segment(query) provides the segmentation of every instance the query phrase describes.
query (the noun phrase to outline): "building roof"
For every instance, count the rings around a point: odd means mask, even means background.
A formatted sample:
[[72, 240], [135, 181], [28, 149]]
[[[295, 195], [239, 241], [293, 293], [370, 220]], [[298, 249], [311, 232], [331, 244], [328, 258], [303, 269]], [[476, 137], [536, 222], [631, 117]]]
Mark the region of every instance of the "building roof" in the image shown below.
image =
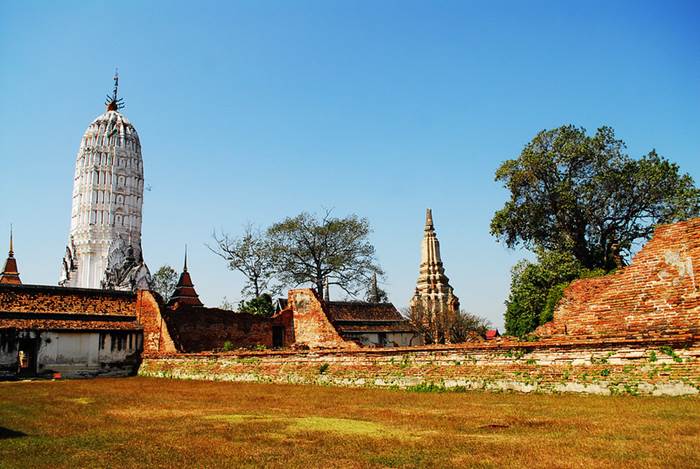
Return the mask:
[[358, 333], [417, 332], [407, 319], [403, 317], [391, 303], [341, 302], [337, 301], [325, 302], [329, 319], [341, 334]]
[[331, 321], [404, 321], [405, 319], [396, 309], [392, 303], [373, 303], [361, 302], [339, 301], [331, 301], [326, 303], [328, 310], [328, 316]]
[[23, 329], [46, 330], [116, 330], [137, 331], [142, 329], [135, 316], [127, 316], [96, 314], [64, 313], [13, 312], [0, 311], [0, 329]]
[[19, 285], [7, 284], [0, 284], [0, 290], [10, 291], [15, 290], [19, 292], [56, 294], [63, 295], [71, 294], [88, 297], [91, 296], [115, 298], [124, 298], [135, 299], [136, 293], [129, 291], [72, 287], [65, 287], [54, 285], [45, 285], [23, 284]]

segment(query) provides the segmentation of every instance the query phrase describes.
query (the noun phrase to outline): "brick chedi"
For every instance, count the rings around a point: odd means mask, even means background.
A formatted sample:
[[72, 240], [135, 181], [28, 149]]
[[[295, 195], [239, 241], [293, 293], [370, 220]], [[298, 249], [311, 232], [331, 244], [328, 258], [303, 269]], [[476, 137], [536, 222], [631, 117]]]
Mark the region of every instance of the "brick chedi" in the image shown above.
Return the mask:
[[410, 305], [414, 318], [418, 318], [427, 334], [429, 339], [437, 343], [449, 343], [451, 339], [450, 329], [459, 311], [459, 300], [454, 294], [453, 290], [445, 273], [441, 258], [439, 242], [434, 228], [431, 209], [427, 209], [424, 236], [422, 241], [420, 271], [414, 296], [411, 300]]
[[118, 76], [115, 75], [115, 84], [113, 95], [107, 99], [107, 110], [91, 123], [83, 136], [77, 156], [73, 190], [70, 235], [63, 262], [59, 284], [66, 287], [102, 288], [134, 291], [138, 288], [149, 288], [150, 274], [143, 260], [141, 245], [142, 210], [144, 182], [140, 139], [134, 127], [121, 112], [121, 100], [117, 96]]
[[0, 284], [14, 284], [18, 285], [22, 283], [19, 274], [16, 259], [14, 258], [13, 241], [12, 230], [10, 233], [10, 241], [8, 257], [6, 260], [5, 265], [3, 270], [0, 274]]
[[620, 337], [635, 338], [692, 335], [700, 338], [700, 217], [686, 221], [658, 227], [653, 237], [636, 255], [631, 264], [603, 277], [574, 281], [566, 290], [554, 313], [553, 321], [545, 324], [536, 330], [536, 336]]
[[169, 301], [167, 306], [172, 309], [177, 309], [183, 306], [193, 306], [200, 307], [204, 305], [200, 300], [196, 291], [187, 267], [187, 253], [185, 253], [184, 266], [175, 289]]

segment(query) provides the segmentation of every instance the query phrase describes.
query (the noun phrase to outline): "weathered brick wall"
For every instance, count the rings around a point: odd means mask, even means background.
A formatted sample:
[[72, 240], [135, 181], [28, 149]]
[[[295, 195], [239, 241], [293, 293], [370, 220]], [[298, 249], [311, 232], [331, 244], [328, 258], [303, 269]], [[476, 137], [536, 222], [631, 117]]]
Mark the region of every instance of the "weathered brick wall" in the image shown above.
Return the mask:
[[288, 306], [293, 312], [293, 328], [295, 332], [295, 340], [298, 345], [304, 345], [313, 348], [342, 347], [358, 347], [354, 343], [344, 341], [335, 328], [329, 321], [323, 305], [313, 290], [307, 289], [289, 290], [288, 299]]
[[700, 334], [700, 217], [688, 221], [659, 227], [653, 237], [635, 257], [630, 265], [605, 277], [575, 281], [567, 289], [555, 312], [553, 321], [537, 329], [536, 334], [541, 337], [555, 335], [586, 336], [614, 336], [631, 337], [672, 335], [686, 333]]
[[157, 293], [145, 290], [138, 290], [137, 295], [136, 312], [139, 323], [143, 326], [143, 332], [144, 350], [148, 352], [176, 352], [177, 349], [165, 323], [161, 314], [162, 309], [164, 308], [162, 298]]
[[11, 312], [71, 313], [126, 315], [134, 315], [135, 294], [128, 292], [122, 292], [33, 285], [0, 285], [0, 311]]
[[171, 378], [277, 383], [313, 384], [365, 387], [387, 387], [429, 389], [476, 389], [500, 391], [509, 390], [524, 392], [572, 392], [609, 394], [700, 395], [700, 343], [676, 339], [636, 341], [560, 342], [479, 344], [457, 347], [419, 347], [400, 349], [381, 349], [254, 352], [230, 354], [146, 355], [139, 371], [140, 375]]
[[243, 348], [259, 346], [272, 348], [272, 322], [270, 318], [244, 313], [240, 313], [214, 308], [197, 307], [173, 310], [164, 310], [163, 316], [179, 352], [195, 352], [221, 349], [226, 342], [230, 342], [233, 348]]

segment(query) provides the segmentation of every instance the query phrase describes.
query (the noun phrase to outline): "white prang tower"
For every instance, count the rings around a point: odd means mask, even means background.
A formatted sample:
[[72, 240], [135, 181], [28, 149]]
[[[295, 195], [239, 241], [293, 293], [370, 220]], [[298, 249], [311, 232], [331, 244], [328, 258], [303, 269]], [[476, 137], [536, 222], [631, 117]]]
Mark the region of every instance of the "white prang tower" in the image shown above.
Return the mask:
[[115, 73], [113, 95], [106, 98], [106, 112], [95, 119], [88, 127], [82, 139], [77, 156], [73, 189], [70, 236], [63, 262], [59, 284], [63, 286], [128, 290], [147, 288], [150, 284], [150, 274], [143, 260], [141, 245], [141, 230], [144, 181], [141, 147], [138, 135], [134, 127], [120, 112], [123, 106], [122, 99], [118, 98], [118, 74]]

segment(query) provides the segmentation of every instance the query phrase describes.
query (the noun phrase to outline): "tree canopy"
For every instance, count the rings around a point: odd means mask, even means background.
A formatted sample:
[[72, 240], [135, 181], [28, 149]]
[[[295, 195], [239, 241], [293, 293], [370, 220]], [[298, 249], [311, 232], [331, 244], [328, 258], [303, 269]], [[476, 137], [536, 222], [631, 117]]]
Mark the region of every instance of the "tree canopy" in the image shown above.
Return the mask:
[[266, 293], [277, 293], [282, 286], [293, 287], [311, 283], [321, 295], [325, 284], [334, 285], [354, 297], [369, 286], [374, 286], [373, 297], [381, 301], [386, 300], [386, 293], [377, 287], [375, 276], [384, 274], [375, 259], [375, 250], [368, 238], [371, 230], [367, 219], [352, 215], [342, 218], [332, 216], [331, 211], [325, 211], [321, 217], [304, 212], [296, 216], [287, 218], [262, 231], [247, 224], [241, 237], [235, 237], [214, 232], [212, 236], [216, 243], [210, 250], [225, 260], [230, 269], [241, 272], [247, 281], [241, 293], [248, 301], [241, 302], [241, 307], [268, 311], [267, 302], [262, 300]]
[[541, 131], [525, 147], [518, 158], [505, 161], [496, 171], [496, 181], [501, 181], [511, 194], [503, 209], [497, 211], [491, 222], [491, 233], [511, 247], [522, 245], [528, 248], [542, 247], [546, 250], [569, 252], [586, 268], [613, 269], [628, 255], [635, 241], [649, 238], [656, 224], [677, 221], [700, 215], [700, 192], [689, 175], [681, 173], [677, 165], [660, 156], [653, 150], [636, 161], [624, 153], [625, 143], [615, 137], [613, 129], [601, 126], [592, 137], [587, 135], [585, 129], [569, 125], [550, 130]]
[[284, 284], [294, 286], [310, 283], [315, 286], [319, 293], [323, 291], [324, 283], [337, 286], [350, 295], [355, 296], [365, 288], [373, 274], [384, 274], [375, 259], [375, 250], [368, 238], [371, 229], [367, 219], [352, 215], [343, 218], [333, 217], [328, 209], [321, 217], [304, 212], [294, 217], [287, 218], [271, 226], [267, 231], [272, 253], [272, 259], [277, 278]]
[[554, 310], [563, 293], [565, 287], [572, 281], [578, 278], [598, 276], [606, 272], [602, 269], [587, 270], [571, 253], [537, 249], [537, 261], [522, 260], [512, 268], [511, 285], [509, 296], [506, 302], [505, 325], [507, 334], [521, 337], [533, 331], [540, 325], [552, 320]]
[[168, 265], [163, 265], [156, 271], [152, 277], [153, 285], [153, 290], [160, 294], [164, 301], [168, 301], [172, 295], [176, 287], [178, 279], [178, 275], [174, 268]]
[[244, 296], [250, 296], [257, 298], [267, 291], [273, 294], [279, 292], [279, 287], [273, 283], [275, 273], [272, 258], [270, 244], [266, 234], [249, 223], [244, 228], [243, 234], [239, 237], [232, 237], [225, 233], [218, 235], [214, 230], [212, 237], [216, 244], [212, 246], [207, 246], [211, 251], [226, 261], [230, 270], [236, 270], [243, 274], [246, 279], [244, 286], [240, 293]]

